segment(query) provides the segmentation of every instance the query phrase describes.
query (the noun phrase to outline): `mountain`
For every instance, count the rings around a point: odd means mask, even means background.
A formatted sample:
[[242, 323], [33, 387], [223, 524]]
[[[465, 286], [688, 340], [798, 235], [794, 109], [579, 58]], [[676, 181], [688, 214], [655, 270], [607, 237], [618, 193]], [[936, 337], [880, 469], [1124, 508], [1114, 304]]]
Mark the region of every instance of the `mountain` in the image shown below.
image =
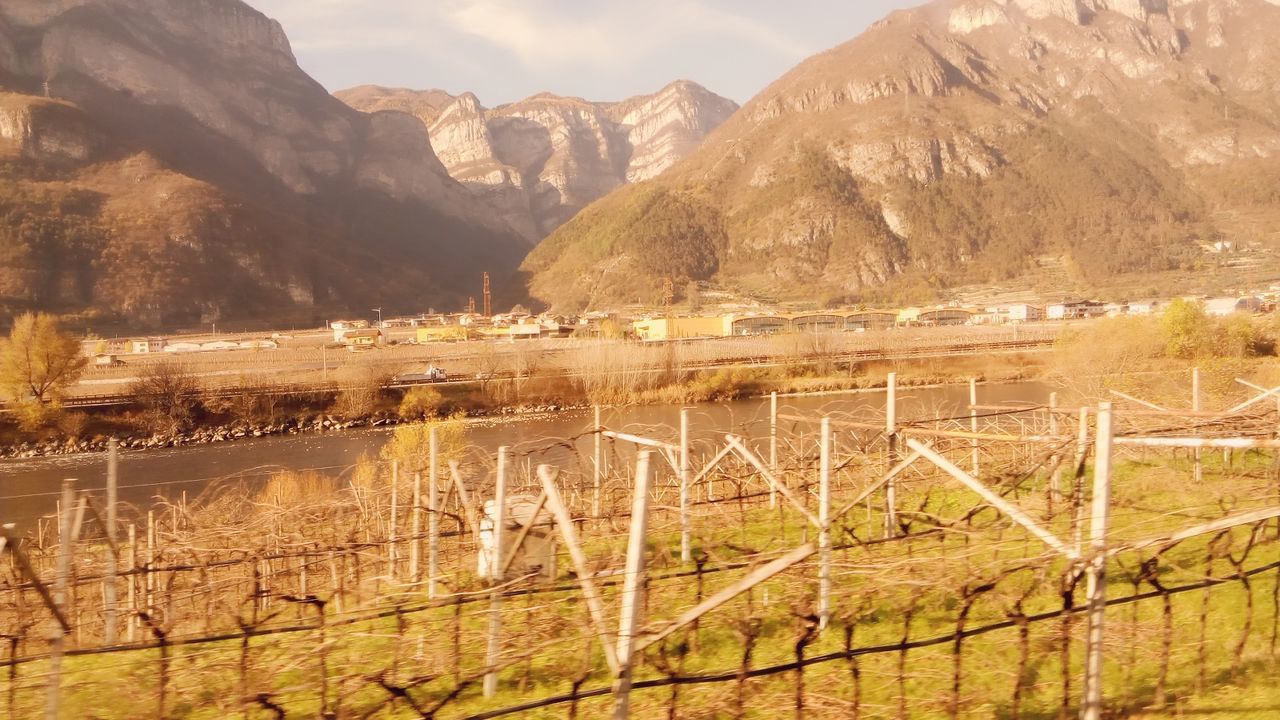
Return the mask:
[[1058, 262], [1071, 282], [1085, 285], [1135, 273], [1194, 272], [1202, 261], [1200, 244], [1222, 237], [1257, 239], [1280, 231], [1280, 49], [1272, 34], [1280, 24], [1280, 0], [940, 0], [916, 9], [896, 12], [852, 41], [807, 60], [758, 95], [691, 154], [655, 181], [624, 188], [590, 207], [543, 242], [522, 265], [533, 296], [563, 308], [658, 298], [663, 281], [706, 281], [767, 297], [844, 301], [917, 299], [963, 283], [995, 283], [1022, 276], [1042, 262]]
[[421, 308], [462, 298], [485, 270], [501, 275], [514, 269], [527, 246], [510, 228], [450, 176], [434, 154], [424, 124], [402, 113], [360, 113], [335, 99], [298, 67], [281, 25], [237, 0], [0, 0], [0, 314], [31, 307], [64, 311], [92, 309], [100, 314], [169, 324], [215, 317], [311, 317], [345, 307]]
[[338, 97], [360, 111], [396, 110], [414, 115], [428, 125], [433, 146], [450, 174], [499, 210], [503, 218], [533, 245], [591, 203], [624, 184], [652, 179], [699, 146], [703, 139], [738, 109], [737, 104], [688, 81], [676, 81], [656, 93], [614, 103], [604, 103], [544, 94], [492, 109], [485, 108], [474, 94], [451, 95], [441, 90], [416, 91], [365, 86], [335, 93]]

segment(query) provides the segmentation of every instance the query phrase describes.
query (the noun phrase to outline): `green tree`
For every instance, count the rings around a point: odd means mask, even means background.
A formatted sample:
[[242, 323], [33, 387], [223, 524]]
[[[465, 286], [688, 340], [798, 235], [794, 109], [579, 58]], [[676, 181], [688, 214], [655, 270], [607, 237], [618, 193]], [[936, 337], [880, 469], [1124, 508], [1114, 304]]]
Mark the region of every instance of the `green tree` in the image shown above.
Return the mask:
[[1168, 357], [1189, 359], [1201, 356], [1211, 356], [1215, 354], [1214, 330], [1212, 322], [1201, 303], [1178, 298], [1172, 301], [1161, 318], [1161, 326], [1166, 339], [1165, 350]]
[[28, 406], [35, 410], [49, 410], [58, 408], [67, 388], [78, 381], [87, 363], [87, 358], [82, 355], [79, 342], [71, 335], [61, 332], [56, 319], [52, 315], [27, 313], [17, 318], [8, 337], [0, 341], [0, 390], [7, 399], [21, 406]]

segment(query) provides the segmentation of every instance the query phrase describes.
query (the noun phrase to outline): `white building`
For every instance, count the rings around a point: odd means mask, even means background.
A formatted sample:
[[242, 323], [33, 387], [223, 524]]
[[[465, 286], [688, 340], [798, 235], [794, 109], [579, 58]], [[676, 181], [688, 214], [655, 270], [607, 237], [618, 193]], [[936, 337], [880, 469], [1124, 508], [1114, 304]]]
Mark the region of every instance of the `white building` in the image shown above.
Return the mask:
[[1044, 309], [1038, 306], [1024, 303], [1010, 305], [1003, 308], [1001, 314], [1004, 321], [1010, 323], [1033, 322], [1039, 321], [1044, 319], [1045, 315]]
[[147, 338], [143, 339], [133, 340], [130, 344], [132, 354], [144, 354], [157, 353], [163, 351], [166, 345], [166, 341], [162, 338]]

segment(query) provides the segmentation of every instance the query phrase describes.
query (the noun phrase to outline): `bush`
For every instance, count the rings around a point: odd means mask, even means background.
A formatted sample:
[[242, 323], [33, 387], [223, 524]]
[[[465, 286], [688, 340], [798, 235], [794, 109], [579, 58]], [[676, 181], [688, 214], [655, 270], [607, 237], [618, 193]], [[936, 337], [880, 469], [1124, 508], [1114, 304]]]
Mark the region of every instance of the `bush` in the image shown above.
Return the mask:
[[448, 418], [399, 427], [380, 453], [384, 461], [398, 461], [403, 472], [402, 479], [410, 472], [422, 472], [426, 470], [429, 457], [431, 430], [436, 429], [439, 468], [442, 475], [448, 473], [448, 461], [462, 461], [468, 447], [466, 425], [461, 415], [455, 415]]
[[445, 403], [443, 396], [439, 391], [431, 387], [414, 387], [405, 394], [399, 405], [398, 413], [401, 418], [407, 420], [420, 420], [439, 417], [442, 413]]
[[128, 392], [145, 411], [146, 424], [152, 432], [180, 432], [190, 427], [199, 403], [199, 381], [186, 366], [169, 359], [165, 359], [143, 370], [136, 381], [129, 386]]
[[84, 435], [89, 423], [89, 418], [84, 412], [67, 412], [61, 414], [56, 421], [57, 428], [65, 437], [78, 440]]
[[13, 409], [19, 429], [26, 433], [35, 433], [57, 422], [61, 412], [61, 407], [55, 404], [45, 404], [34, 400], [30, 400], [14, 404]]

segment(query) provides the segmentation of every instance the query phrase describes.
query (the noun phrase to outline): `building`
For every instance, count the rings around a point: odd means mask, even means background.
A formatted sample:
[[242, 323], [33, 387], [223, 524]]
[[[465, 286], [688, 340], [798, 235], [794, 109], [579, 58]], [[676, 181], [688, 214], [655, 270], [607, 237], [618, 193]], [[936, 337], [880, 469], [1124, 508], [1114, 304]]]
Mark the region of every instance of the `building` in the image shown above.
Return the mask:
[[1263, 308], [1263, 303], [1259, 298], [1252, 296], [1230, 297], [1210, 298], [1203, 303], [1206, 314], [1219, 317], [1226, 316], [1236, 313], [1246, 313], [1255, 314], [1261, 312]]
[[845, 329], [851, 331], [858, 331], [881, 330], [895, 327], [897, 323], [897, 313], [888, 311], [859, 311], [845, 317]]
[[1036, 322], [1045, 319], [1045, 309], [1039, 306], [1023, 303], [1019, 303], [1001, 307], [998, 311], [1001, 322], [1010, 323]]
[[916, 324], [927, 326], [956, 326], [972, 324], [975, 313], [971, 310], [963, 308], [937, 308], [939, 309], [925, 310], [920, 312], [916, 319]]
[[799, 315], [791, 317], [791, 328], [798, 332], [838, 332], [846, 329], [847, 320], [843, 315], [827, 313]]
[[791, 320], [786, 317], [771, 315], [753, 315], [741, 317], [730, 317], [730, 333], [735, 336], [773, 335], [789, 331], [791, 327]]
[[438, 342], [456, 342], [468, 340], [467, 329], [461, 325], [427, 325], [417, 327], [415, 338], [419, 344]]
[[677, 339], [705, 337], [723, 337], [733, 334], [733, 322], [730, 316], [710, 316], [700, 317], [661, 318], [635, 321], [631, 326], [639, 339], [650, 341], [661, 341]]
[[164, 348], [164, 352], [172, 354], [200, 352], [203, 348], [199, 343], [189, 342], [178, 342], [169, 344]]
[[369, 349], [380, 346], [384, 343], [382, 330], [376, 329], [365, 329], [351, 330], [347, 331], [343, 334], [341, 342], [345, 346], [350, 350]]
[[232, 341], [212, 341], [207, 343], [203, 343], [200, 347], [202, 351], [222, 351], [235, 350], [240, 348], [239, 343]]
[[340, 343], [344, 342], [344, 337], [346, 333], [358, 330], [365, 330], [370, 328], [370, 322], [363, 320], [340, 320], [329, 323], [330, 328], [334, 334], [334, 343]]
[[158, 353], [164, 351], [167, 342], [162, 338], [153, 338], [155, 337], [130, 341], [130, 346], [132, 354], [145, 354]]
[[1153, 315], [1159, 312], [1162, 308], [1160, 300], [1150, 299], [1133, 302], [1128, 303], [1128, 314], [1146, 316]]
[[1046, 309], [1046, 320], [1072, 320], [1102, 317], [1105, 312], [1105, 306], [1102, 302], [1087, 300], [1080, 300], [1051, 304]]

